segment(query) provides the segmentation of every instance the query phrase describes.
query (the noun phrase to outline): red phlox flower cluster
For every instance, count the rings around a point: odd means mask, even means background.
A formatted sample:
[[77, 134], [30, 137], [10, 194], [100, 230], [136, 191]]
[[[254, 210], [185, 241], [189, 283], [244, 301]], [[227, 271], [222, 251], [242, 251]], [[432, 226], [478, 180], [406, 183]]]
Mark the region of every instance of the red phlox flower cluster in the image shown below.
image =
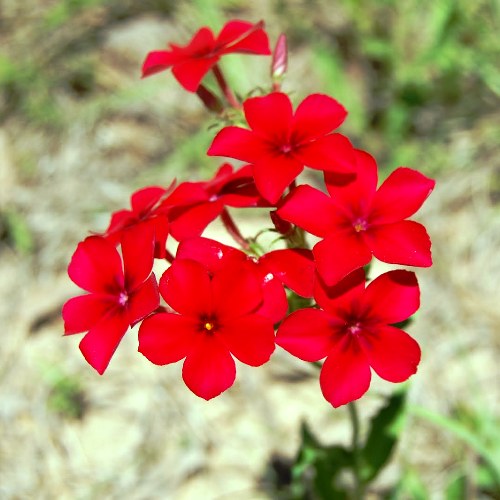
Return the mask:
[[[144, 77], [169, 68], [187, 90], [196, 91], [205, 107], [220, 114], [226, 125], [216, 134], [207, 155], [229, 157], [246, 163], [238, 169], [224, 162], [209, 181], [173, 183], [167, 188], [153, 186], [138, 190], [131, 196], [131, 208], [115, 212], [104, 235], [89, 237], [79, 244], [68, 268], [69, 277], [88, 294], [70, 299], [62, 308], [66, 334], [87, 332], [79, 345], [87, 361], [102, 375], [126, 330], [139, 323], [139, 351], [157, 366], [183, 361], [183, 379], [192, 392], [207, 400], [219, 395], [233, 384], [236, 374], [235, 360], [257, 367], [269, 361], [276, 344], [306, 362], [323, 361], [319, 383], [325, 399], [337, 407], [359, 398], [369, 389], [372, 370], [389, 382], [402, 382], [416, 372], [421, 352], [415, 340], [397, 326], [419, 309], [420, 293], [415, 273], [404, 270], [391, 270], [369, 282], [363, 268], [374, 258], [386, 263], [427, 268], [432, 264], [430, 239], [423, 225], [407, 219], [415, 214], [434, 188], [435, 181], [410, 168], [399, 167], [378, 187], [377, 164], [368, 153], [353, 148], [348, 138], [336, 131], [348, 115], [343, 106], [330, 96], [316, 93], [308, 96], [294, 109], [289, 96], [281, 91], [281, 82], [287, 67], [286, 37], [280, 36], [271, 63], [272, 90], [266, 95], [247, 98], [241, 104], [230, 90], [217, 63], [222, 55], [230, 53], [270, 54], [267, 36], [262, 25], [230, 20], [216, 37], [209, 28], [201, 28], [186, 47], [170, 44], [170, 50], [149, 53], [143, 67]], [[253, 237], [244, 237], [227, 208], [267, 208], [271, 224]], [[202, 236], [208, 225], [218, 217], [241, 249]], [[211, 67], [232, 114], [219, 107], [223, 102], [199, 83]], [[326, 192], [296, 181], [305, 167], [323, 172]], [[155, 257], [170, 264], [157, 283], [152, 270]], [[273, 249], [274, 242], [263, 247], [260, 237], [272, 231], [285, 248]], [[167, 247], [172, 244], [169, 235], [179, 242], [174, 257]], [[320, 239], [310, 251], [308, 233]], [[238, 126], [244, 115], [248, 128]]]

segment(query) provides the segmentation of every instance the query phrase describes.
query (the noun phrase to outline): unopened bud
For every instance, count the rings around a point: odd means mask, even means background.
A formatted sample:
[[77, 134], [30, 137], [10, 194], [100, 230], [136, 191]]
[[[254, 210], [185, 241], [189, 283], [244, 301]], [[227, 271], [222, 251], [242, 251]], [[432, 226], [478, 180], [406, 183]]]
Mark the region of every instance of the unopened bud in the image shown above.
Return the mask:
[[285, 74], [287, 70], [288, 62], [288, 53], [287, 40], [286, 35], [282, 33], [278, 38], [273, 54], [271, 69], [271, 75], [274, 80], [278, 80], [282, 78]]

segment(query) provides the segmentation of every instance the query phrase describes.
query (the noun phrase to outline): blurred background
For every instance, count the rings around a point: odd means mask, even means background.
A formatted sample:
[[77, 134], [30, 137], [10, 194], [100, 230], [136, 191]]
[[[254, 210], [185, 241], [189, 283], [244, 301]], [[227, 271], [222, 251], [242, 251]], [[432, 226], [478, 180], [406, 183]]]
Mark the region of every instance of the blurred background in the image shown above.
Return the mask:
[[[104, 231], [111, 212], [127, 206], [132, 191], [147, 184], [169, 185], [172, 179], [204, 179], [215, 171], [219, 161], [204, 155], [214, 133], [212, 121], [196, 97], [183, 91], [168, 71], [141, 81], [140, 68], [146, 53], [173, 41], [183, 45], [202, 24], [217, 30], [229, 19], [264, 20], [273, 45], [280, 32], [287, 33], [290, 49], [289, 72], [283, 87], [297, 103], [310, 92], [328, 93], [343, 103], [350, 115], [342, 129], [356, 145], [377, 157], [382, 177], [399, 165], [411, 166], [436, 179], [438, 185], [418, 217], [428, 228], [433, 241], [434, 267], [417, 271], [424, 301], [409, 331], [422, 345], [423, 358], [418, 374], [411, 380], [407, 420], [395, 456], [366, 498], [451, 499], [497, 498], [500, 457], [499, 419], [500, 373], [498, 363], [500, 348], [500, 2], [496, 0], [271, 0], [168, 1], [164, 0], [0, 0], [0, 325], [0, 498], [13, 499], [43, 498], [218, 499], [290, 498], [274, 489], [275, 482], [287, 482], [287, 463], [297, 451], [300, 421], [306, 421], [326, 443], [349, 443], [350, 435], [346, 409], [333, 410], [322, 398], [315, 371], [278, 349], [270, 363], [258, 370], [239, 365], [237, 383], [223, 395], [208, 403], [193, 396], [181, 382], [180, 366], [155, 367], [137, 353], [136, 331], [126, 336], [103, 378], [87, 366], [77, 347], [81, 336], [64, 338], [60, 310], [64, 301], [78, 292], [65, 273], [76, 244], [92, 231]], [[229, 56], [221, 64], [240, 97], [258, 86], [268, 86], [269, 58]], [[359, 406], [364, 421], [381, 405], [381, 396], [392, 392], [392, 385], [376, 381]], [[251, 236], [257, 220], [243, 221], [244, 232]]]

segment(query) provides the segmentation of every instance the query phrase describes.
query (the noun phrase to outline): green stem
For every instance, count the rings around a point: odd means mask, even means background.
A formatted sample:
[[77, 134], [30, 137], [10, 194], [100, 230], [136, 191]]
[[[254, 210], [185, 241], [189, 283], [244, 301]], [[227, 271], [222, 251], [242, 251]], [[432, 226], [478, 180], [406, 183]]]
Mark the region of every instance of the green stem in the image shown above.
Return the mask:
[[361, 474], [360, 451], [360, 441], [359, 443], [360, 428], [359, 417], [355, 403], [354, 401], [347, 404], [352, 427], [352, 437], [351, 446], [354, 462], [353, 466], [354, 480], [355, 483], [354, 488], [354, 494], [353, 498], [356, 500], [362, 500], [364, 497], [364, 486]]

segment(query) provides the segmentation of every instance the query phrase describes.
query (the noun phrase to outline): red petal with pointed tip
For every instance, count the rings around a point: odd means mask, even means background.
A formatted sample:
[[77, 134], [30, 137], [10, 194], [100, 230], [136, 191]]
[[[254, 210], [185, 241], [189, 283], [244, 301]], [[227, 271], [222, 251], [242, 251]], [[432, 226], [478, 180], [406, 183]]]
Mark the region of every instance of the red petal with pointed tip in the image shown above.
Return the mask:
[[151, 313], [160, 306], [160, 301], [158, 287], [154, 274], [152, 274], [149, 279], [129, 296], [129, 307], [128, 309], [130, 322], [132, 326], [139, 321]]
[[275, 348], [275, 339], [273, 326], [271, 321], [267, 318], [257, 315], [250, 315], [239, 318], [225, 321], [221, 328], [217, 333], [222, 341], [233, 355], [243, 363], [252, 366], [260, 366], [268, 361]]
[[415, 273], [402, 270], [396, 270], [382, 274], [369, 284], [362, 299], [365, 306], [370, 312], [370, 317], [387, 324], [391, 324], [403, 321], [411, 316], [418, 310], [420, 303], [420, 292]]
[[133, 291], [143, 283], [148, 278], [152, 271], [154, 257], [155, 241], [154, 223], [150, 221], [138, 224], [123, 231], [122, 238], [122, 251], [125, 274], [125, 287], [129, 293]]
[[253, 167], [253, 172], [256, 185], [258, 190], [264, 198], [275, 205], [285, 190], [303, 170], [303, 166], [291, 157], [283, 155], [258, 161]]
[[176, 64], [179, 60], [179, 55], [170, 51], [153, 51], [148, 53], [142, 67], [142, 76], [145, 77], [152, 75], [169, 68], [174, 64]]
[[355, 150], [356, 164], [356, 172], [351, 174], [344, 174], [333, 172], [325, 172], [325, 184], [330, 195], [335, 204], [348, 216], [352, 219], [356, 217], [365, 216], [369, 213], [372, 201], [376, 191], [377, 183], [377, 165], [373, 157], [364, 151]]
[[326, 400], [336, 408], [358, 399], [363, 396], [370, 386], [371, 374], [369, 362], [367, 357], [354, 338], [347, 334], [335, 347], [329, 355], [322, 368], [320, 376], [320, 383], [322, 392]]
[[244, 102], [244, 108], [245, 116], [250, 127], [259, 137], [269, 141], [277, 147], [289, 145], [293, 111], [292, 106], [289, 98], [286, 94], [275, 92], [265, 96], [250, 98]]
[[293, 150], [294, 157], [303, 164], [311, 168], [323, 171], [330, 171], [351, 173], [356, 171], [356, 162], [353, 147], [348, 139], [344, 136], [340, 134], [331, 134], [304, 144]]
[[384, 262], [395, 264], [407, 265], [421, 267], [429, 267], [432, 265], [431, 246], [431, 242], [424, 226], [414, 221], [402, 221], [391, 224], [376, 226], [365, 232], [366, 240], [376, 258]]
[[139, 346], [138, 350], [148, 359], [155, 364], [159, 365], [163, 365], [176, 362], [186, 357], [189, 353], [195, 344], [197, 336], [203, 335], [197, 329], [199, 325], [198, 321], [192, 318], [170, 313], [159, 313], [145, 319], [142, 323], [140, 327], [138, 336], [139, 340]]
[[286, 318], [279, 328], [276, 337], [276, 343], [291, 354], [305, 361], [311, 362], [315, 362], [327, 356], [337, 341], [338, 324], [331, 316], [322, 310], [308, 308], [295, 311]]
[[352, 231], [345, 230], [333, 233], [315, 245], [313, 250], [318, 272], [327, 285], [333, 285], [353, 271], [368, 264], [372, 257], [370, 249], [359, 235]]
[[95, 325], [90, 330], [84, 337], [79, 345], [81, 351], [87, 361], [98, 373], [102, 375], [106, 369], [112, 357], [122, 338], [128, 329], [129, 325], [129, 321], [124, 309], [120, 308], [110, 313], [103, 318]]
[[117, 302], [115, 297], [107, 295], [91, 294], [70, 298], [64, 305], [62, 311], [62, 316], [64, 320], [65, 335], [73, 334], [87, 331], [97, 323], [112, 309], [118, 306]]
[[343, 106], [336, 100], [326, 95], [320, 94], [312, 94], [305, 98], [299, 105], [296, 110], [293, 120], [293, 139], [295, 143], [318, 138], [327, 134], [340, 126], [347, 116], [347, 112]]
[[421, 356], [420, 348], [417, 342], [405, 332], [397, 328], [389, 326], [378, 327], [376, 332], [364, 333], [360, 341], [362, 347], [365, 352], [371, 366], [380, 377], [388, 381], [396, 383], [403, 382], [416, 372]]
[[159, 287], [161, 295], [165, 300], [176, 312], [189, 316], [198, 317], [204, 314], [210, 314], [212, 311], [212, 297], [211, 284], [208, 272], [201, 264], [191, 260], [176, 259], [172, 265], [165, 271], [160, 280]]
[[116, 249], [112, 243], [101, 237], [95, 236], [91, 236], [79, 243], [70, 263], [68, 269], [69, 276], [73, 282], [85, 290], [90, 292], [115, 294], [120, 292], [123, 288], [124, 280], [121, 259]]
[[[235, 20], [227, 23], [223, 28], [217, 38], [216, 45], [221, 48], [220, 54], [239, 52], [240, 53], [250, 53], [260, 55], [270, 55], [269, 43], [267, 35], [261, 27], [263, 22], [253, 25], [247, 22]], [[227, 45], [224, 49], [223, 45]]]
[[110, 223], [103, 237], [114, 245], [119, 245], [121, 238], [121, 233], [120, 231], [124, 228], [137, 223], [137, 217], [132, 211], [128, 210], [121, 210], [112, 214], [111, 218]]
[[271, 251], [261, 257], [258, 261], [267, 268], [283, 283], [289, 288], [302, 297], [312, 297], [314, 284], [315, 272], [315, 265], [313, 255], [310, 250], [295, 248], [297, 249], [287, 249]]
[[435, 181], [412, 169], [400, 167], [390, 174], [378, 190], [374, 199], [370, 221], [377, 224], [386, 224], [402, 220], [414, 214], [421, 206], [430, 194], [435, 186]]
[[294, 189], [291, 194], [286, 197], [283, 203], [277, 211], [277, 214], [283, 219], [297, 225], [316, 236], [325, 237], [335, 228], [345, 223], [343, 219], [339, 217], [338, 212], [332, 200], [324, 193], [308, 185], [302, 185]]
[[184, 362], [182, 373], [184, 381], [190, 390], [196, 395], [206, 400], [209, 400], [219, 395], [233, 385], [236, 374], [236, 369], [234, 360], [228, 350], [215, 335], [202, 335], [196, 343]]
[[195, 93], [203, 78], [210, 69], [214, 65], [218, 62], [219, 56], [215, 57], [194, 59], [188, 59], [184, 62], [175, 65], [172, 70], [173, 74], [181, 85], [187, 90]]
[[253, 163], [263, 157], [268, 157], [273, 153], [270, 145], [258, 137], [255, 133], [250, 130], [234, 126], [230, 126], [222, 129], [215, 137], [207, 153], [208, 156], [223, 156]]

